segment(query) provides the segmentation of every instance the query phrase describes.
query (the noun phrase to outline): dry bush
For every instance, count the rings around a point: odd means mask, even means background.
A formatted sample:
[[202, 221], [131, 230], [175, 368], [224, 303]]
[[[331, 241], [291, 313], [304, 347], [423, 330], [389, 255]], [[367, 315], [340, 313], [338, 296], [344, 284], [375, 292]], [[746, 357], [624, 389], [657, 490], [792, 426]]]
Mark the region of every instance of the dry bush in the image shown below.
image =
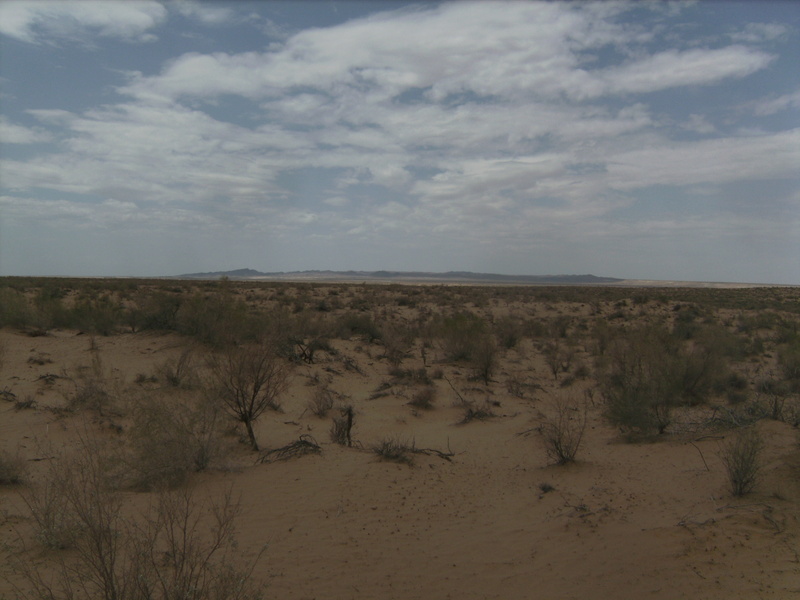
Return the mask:
[[317, 388], [308, 403], [308, 409], [316, 416], [320, 418], [326, 417], [329, 411], [333, 408], [335, 400], [334, 392], [325, 385]]
[[434, 334], [438, 337], [447, 359], [453, 361], [471, 360], [475, 354], [479, 344], [486, 336], [487, 327], [485, 321], [480, 317], [470, 312], [459, 312], [449, 316], [439, 319], [433, 323]]
[[178, 387], [190, 389], [196, 387], [199, 383], [199, 377], [197, 369], [194, 363], [194, 350], [190, 347], [183, 350], [177, 358], [169, 358], [156, 369], [157, 377], [173, 387]]
[[490, 383], [497, 367], [498, 357], [498, 353], [496, 344], [493, 338], [488, 335], [482, 335], [479, 339], [475, 340], [470, 359], [471, 366], [477, 379], [480, 379], [486, 386]]
[[545, 361], [554, 377], [557, 381], [559, 373], [565, 373], [569, 371], [573, 359], [575, 355], [575, 351], [573, 347], [565, 345], [557, 341], [549, 341], [543, 345], [542, 351], [544, 355]]
[[411, 349], [414, 341], [414, 336], [407, 326], [389, 323], [382, 326], [380, 338], [384, 347], [384, 356], [394, 368], [398, 368]]
[[288, 386], [289, 368], [277, 355], [272, 344], [268, 340], [257, 344], [229, 348], [212, 356], [209, 361], [214, 396], [231, 415], [245, 425], [251, 446], [255, 452], [259, 449], [253, 428], [253, 424], [266, 409], [280, 410], [279, 399]]
[[464, 408], [464, 413], [462, 419], [458, 424], [466, 424], [476, 420], [483, 421], [492, 418], [496, 416], [492, 409], [493, 403], [488, 400], [484, 400], [483, 402], [477, 403], [470, 401], [462, 401], [461, 403]]
[[585, 403], [570, 396], [557, 396], [552, 402], [551, 408], [544, 420], [541, 429], [548, 457], [557, 464], [561, 465], [574, 461], [581, 444], [587, 421], [587, 407]]
[[756, 485], [761, 467], [761, 456], [764, 445], [762, 438], [754, 427], [749, 427], [738, 432], [733, 440], [724, 445], [721, 451], [721, 458], [725, 466], [731, 492], [734, 496], [739, 497], [750, 493]]
[[352, 434], [352, 429], [354, 425], [355, 419], [354, 411], [352, 405], [347, 405], [340, 408], [340, 415], [333, 418], [330, 433], [331, 441], [340, 445], [350, 447], [353, 445]]
[[396, 437], [387, 437], [372, 446], [372, 451], [384, 460], [406, 464], [411, 464], [413, 461], [413, 455], [416, 449], [413, 441], [409, 442]]
[[26, 462], [18, 455], [13, 455], [4, 451], [0, 451], [0, 485], [15, 485], [23, 483], [27, 474]]
[[129, 442], [130, 453], [126, 461], [134, 487], [148, 490], [179, 486], [185, 482], [190, 473], [206, 470], [221, 453], [220, 436], [220, 412], [217, 404], [210, 399], [202, 396], [182, 400], [155, 396], [143, 396], [133, 407], [133, 425], [130, 431]]
[[437, 391], [435, 386], [429, 385], [415, 392], [408, 404], [417, 409], [428, 410], [432, 410]]
[[[71, 529], [69, 542], [71, 552], [54, 555], [54, 564], [26, 561], [25, 550], [17, 553], [12, 568], [27, 584], [17, 590], [21, 599], [75, 600], [79, 599], [100, 600], [255, 600], [263, 597], [262, 588], [253, 584], [251, 577], [256, 561], [237, 561], [233, 553], [235, 546], [235, 521], [240, 507], [229, 492], [219, 501], [199, 501], [190, 489], [160, 493], [155, 504], [139, 519], [125, 516], [123, 496], [108, 487], [98, 455], [87, 445], [76, 459], [63, 465], [58, 485], [62, 500], [60, 506]], [[44, 502], [28, 503], [35, 520], [39, 521], [35, 512]]]
[[69, 410], [77, 410], [86, 409], [93, 410], [102, 415], [111, 408], [113, 401], [112, 395], [109, 391], [109, 382], [100, 354], [93, 341], [90, 350], [92, 357], [90, 367], [82, 367], [77, 370], [77, 376], [72, 381], [75, 390], [67, 399], [67, 406]]
[[493, 324], [493, 331], [501, 346], [506, 349], [511, 349], [517, 346], [522, 338], [523, 329], [520, 318], [515, 318], [511, 316], [506, 316], [496, 320]]

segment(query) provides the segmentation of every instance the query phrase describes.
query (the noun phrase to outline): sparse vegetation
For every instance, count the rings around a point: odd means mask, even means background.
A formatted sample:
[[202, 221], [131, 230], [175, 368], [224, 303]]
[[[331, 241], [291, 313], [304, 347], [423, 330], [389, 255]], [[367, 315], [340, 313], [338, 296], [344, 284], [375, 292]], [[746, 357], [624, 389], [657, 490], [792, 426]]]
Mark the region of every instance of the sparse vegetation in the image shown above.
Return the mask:
[[741, 430], [734, 434], [733, 439], [726, 443], [721, 452], [721, 457], [726, 470], [731, 493], [738, 498], [753, 491], [756, 485], [761, 467], [761, 456], [764, 444], [762, 437], [754, 427], [750, 427]]
[[571, 396], [558, 395], [551, 403], [551, 407], [541, 426], [541, 430], [548, 457], [557, 464], [561, 465], [574, 461], [581, 444], [586, 427], [587, 419], [587, 407], [585, 403], [577, 400]]
[[[574, 478], [616, 468], [634, 454], [679, 474], [674, 497], [697, 512], [729, 513], [741, 504], [717, 503], [721, 474], [706, 450], [717, 447], [731, 495], [751, 494], [764, 474], [764, 502], [776, 510], [764, 519], [792, 544], [797, 527], [779, 512], [794, 501], [794, 481], [783, 481], [797, 460], [790, 440], [800, 420], [797, 288], [735, 290], [438, 286], [250, 282], [37, 280], [0, 278], [0, 353], [2, 417], [37, 436], [17, 443], [18, 451], [0, 455], [1, 502], [19, 492], [25, 501], [0, 505], [0, 523], [22, 536], [1, 541], [16, 560], [20, 598], [104, 598], [88, 551], [101, 552], [118, 600], [127, 600], [128, 574], [138, 573], [151, 599], [175, 597], [170, 590], [185, 592], [166, 529], [177, 514], [196, 523], [185, 531], [201, 546], [215, 538], [216, 511], [191, 489], [257, 476], [272, 485], [279, 479], [294, 499], [306, 474], [347, 465], [346, 485], [323, 485], [305, 515], [309, 527], [319, 514], [343, 524], [365, 506], [349, 490], [370, 479], [384, 486], [366, 508], [408, 517], [410, 509], [441, 510], [428, 501], [458, 479], [473, 477], [470, 490], [488, 482], [509, 500], [517, 491], [543, 500], [523, 505], [567, 521], [578, 519], [594, 526], [599, 518], [645, 507], [634, 479], [579, 490]], [[205, 571], [221, 587], [203, 588], [204, 597], [219, 598], [249, 577], [251, 562], [229, 563], [233, 550], [225, 542]], [[77, 467], [69, 458], [76, 437], [96, 438], [96, 463]], [[424, 455], [450, 460], [449, 434], [466, 450], [466, 464], [442, 465]], [[448, 452], [418, 448], [415, 443], [435, 432], [448, 438]], [[273, 519], [283, 528], [274, 499], [263, 496], [249, 510], [270, 510], [258, 523]], [[690, 516], [681, 521], [701, 539], [723, 519], [715, 513], [700, 532]], [[572, 469], [547, 468], [553, 479], [541, 485], [545, 465], [580, 461], [584, 454], [592, 459]], [[379, 532], [390, 521], [381, 514], [352, 531]], [[678, 449], [689, 445], [692, 465], [677, 465]], [[286, 530], [306, 525], [289, 506]], [[42, 438], [66, 444], [63, 449], [38, 450]], [[544, 452], [534, 453], [515, 434], [543, 444]], [[419, 466], [407, 471], [378, 460]], [[253, 536], [247, 535], [247, 553], [255, 555]], [[292, 539], [282, 528], [272, 540]], [[12, 571], [0, 561], [0, 580]], [[617, 445], [621, 437], [643, 445]]]
[[229, 348], [213, 355], [209, 362], [209, 366], [212, 376], [213, 393], [231, 415], [244, 424], [251, 447], [255, 451], [259, 450], [253, 427], [254, 422], [268, 409], [275, 410], [280, 409], [280, 397], [287, 387], [289, 374], [288, 366], [278, 357], [272, 345], [266, 340], [258, 344]]

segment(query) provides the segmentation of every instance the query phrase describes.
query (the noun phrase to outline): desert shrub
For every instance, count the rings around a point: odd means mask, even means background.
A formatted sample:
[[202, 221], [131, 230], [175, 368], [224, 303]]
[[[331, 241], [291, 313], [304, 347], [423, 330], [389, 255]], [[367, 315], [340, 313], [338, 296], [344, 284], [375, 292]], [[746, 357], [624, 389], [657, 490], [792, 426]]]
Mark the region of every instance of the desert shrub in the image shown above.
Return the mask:
[[72, 326], [90, 333], [106, 336], [113, 334], [124, 320], [123, 308], [119, 302], [114, 301], [108, 294], [95, 297], [85, 297], [78, 300], [70, 311], [70, 321]]
[[326, 386], [316, 388], [314, 393], [308, 404], [309, 410], [316, 416], [321, 418], [326, 417], [329, 411], [333, 408], [335, 400], [334, 392]]
[[259, 343], [238, 347], [230, 347], [211, 356], [208, 363], [211, 376], [212, 394], [230, 414], [244, 425], [253, 450], [258, 451], [258, 446], [253, 427], [254, 423], [266, 409], [280, 410], [280, 396], [287, 390], [290, 373], [288, 366], [277, 354], [273, 343], [269, 340], [264, 340]]
[[607, 407], [607, 415], [612, 423], [627, 429], [643, 431], [656, 430], [662, 434], [671, 423], [672, 410], [678, 405], [687, 404], [693, 405], [704, 401], [708, 393], [713, 389], [716, 379], [727, 373], [716, 347], [711, 343], [705, 344], [699, 337], [688, 346], [676, 339], [664, 328], [656, 325], [633, 329], [618, 333], [603, 359], [604, 373], [602, 377], [602, 388]]
[[4, 451], [0, 451], [0, 486], [5, 485], [15, 485], [23, 483], [25, 479], [27, 471], [25, 461], [18, 455], [13, 455]]
[[390, 369], [389, 373], [392, 377], [393, 383], [397, 383], [409, 385], [421, 384], [422, 385], [430, 385], [432, 382], [430, 376], [425, 368], [413, 369], [403, 369], [398, 367]]
[[156, 370], [158, 378], [166, 382], [169, 386], [189, 389], [195, 387], [199, 384], [199, 375], [196, 367], [194, 363], [194, 349], [190, 347], [183, 350], [177, 358], [170, 358], [165, 361]]
[[510, 349], [515, 348], [522, 338], [523, 330], [521, 326], [520, 319], [508, 316], [496, 320], [493, 324], [493, 331], [499, 343], [503, 348]]
[[778, 363], [782, 374], [789, 385], [790, 389], [794, 392], [800, 391], [800, 341], [796, 340], [791, 343], [785, 345], [780, 348], [778, 352]]
[[458, 423], [462, 425], [476, 420], [483, 421], [492, 418], [496, 416], [492, 409], [493, 405], [489, 400], [485, 400], [479, 403], [468, 401], [463, 403], [464, 412], [463, 413], [462, 420]]
[[489, 384], [497, 367], [498, 357], [497, 347], [494, 338], [488, 334], [484, 334], [474, 341], [469, 360], [472, 369], [476, 378], [482, 380], [486, 386]]
[[92, 358], [90, 367], [82, 367], [77, 370], [77, 375], [72, 381], [75, 390], [67, 399], [67, 406], [69, 410], [77, 410], [86, 409], [93, 410], [102, 415], [111, 407], [113, 400], [112, 395], [109, 391], [109, 384], [107, 376], [99, 351], [93, 346], [91, 350]]
[[435, 326], [436, 334], [439, 339], [447, 359], [452, 361], [471, 360], [477, 352], [482, 340], [486, 337], [487, 329], [486, 322], [480, 317], [470, 312], [458, 312], [452, 315], [439, 319]]
[[136, 295], [133, 306], [129, 310], [128, 321], [134, 331], [138, 329], [144, 330], [171, 331], [178, 330], [178, 314], [183, 301], [180, 296], [162, 291], [154, 291], [149, 293], [141, 292]]
[[393, 368], [398, 368], [411, 349], [414, 341], [414, 334], [407, 326], [403, 326], [399, 324], [386, 324], [382, 327], [380, 337], [384, 347], [384, 355]]
[[[238, 561], [235, 555], [235, 522], [240, 508], [230, 492], [217, 501], [199, 501], [190, 489], [160, 493], [155, 503], [138, 519], [125, 516], [123, 495], [108, 486], [102, 467], [102, 455], [92, 443], [83, 447], [77, 458], [61, 463], [57, 486], [59, 501], [57, 510], [70, 529], [67, 545], [72, 551], [54, 556], [54, 564], [27, 560], [21, 552], [11, 566], [27, 583], [27, 590], [21, 586], [18, 591], [22, 599], [115, 600], [172, 600], [178, 598], [189, 600], [255, 600], [262, 597], [261, 588], [253, 584], [251, 577], [255, 563]], [[41, 509], [56, 510], [52, 503], [40, 501], [41, 490], [34, 490], [27, 503], [35, 523], [42, 521]], [[40, 537], [50, 547], [60, 548], [65, 546]], [[50, 523], [52, 514], [44, 520]]]
[[337, 444], [349, 447], [353, 446], [352, 434], [352, 430], [355, 420], [355, 416], [353, 408], [350, 404], [339, 408], [340, 415], [333, 418], [330, 433], [331, 441]]
[[24, 294], [8, 286], [0, 286], [0, 327], [8, 326], [21, 327], [27, 327], [31, 322], [32, 317], [31, 312], [31, 308]]
[[182, 303], [176, 315], [177, 330], [181, 333], [194, 337], [203, 342], [213, 346], [218, 347], [251, 339], [257, 328], [248, 314], [247, 306], [240, 300], [234, 297], [226, 287], [221, 290], [209, 295], [196, 294]]
[[763, 440], [755, 428], [749, 427], [738, 432], [733, 439], [725, 444], [721, 452], [721, 457], [726, 470], [731, 493], [738, 497], [750, 493], [756, 485], [761, 467], [761, 456], [763, 449]]
[[336, 331], [339, 338], [344, 339], [348, 339], [354, 336], [362, 337], [369, 344], [381, 339], [382, 333], [381, 328], [370, 315], [366, 314], [352, 312], [348, 312], [338, 319], [336, 327]]
[[611, 422], [629, 430], [645, 432], [655, 429], [661, 434], [671, 424], [671, 413], [678, 400], [679, 385], [672, 373], [670, 363], [674, 348], [670, 343], [665, 331], [655, 328], [647, 328], [633, 331], [616, 338], [607, 353], [607, 369], [603, 381], [602, 388], [606, 403], [606, 414]]
[[406, 464], [411, 464], [413, 461], [413, 455], [415, 451], [415, 446], [413, 442], [409, 442], [396, 437], [387, 437], [374, 444], [371, 449], [374, 453], [384, 460]]
[[131, 471], [132, 483], [136, 488], [148, 490], [179, 486], [186, 481], [190, 473], [205, 470], [220, 454], [221, 448], [219, 442], [220, 426], [219, 411], [216, 404], [210, 399], [202, 396], [181, 400], [156, 396], [141, 397], [133, 409], [133, 422], [129, 437], [130, 456], [127, 461]]
[[544, 356], [545, 362], [553, 375], [555, 380], [558, 380], [559, 373], [564, 373], [568, 372], [575, 355], [575, 349], [571, 346], [558, 341], [548, 341], [542, 347], [542, 352]]
[[574, 461], [581, 444], [587, 421], [587, 408], [585, 404], [570, 396], [557, 396], [552, 402], [551, 407], [542, 424], [541, 430], [547, 454], [549, 458], [559, 465]]
[[411, 399], [408, 404], [417, 409], [426, 410], [432, 410], [436, 394], [436, 387], [432, 385], [428, 385], [418, 390], [413, 394]]

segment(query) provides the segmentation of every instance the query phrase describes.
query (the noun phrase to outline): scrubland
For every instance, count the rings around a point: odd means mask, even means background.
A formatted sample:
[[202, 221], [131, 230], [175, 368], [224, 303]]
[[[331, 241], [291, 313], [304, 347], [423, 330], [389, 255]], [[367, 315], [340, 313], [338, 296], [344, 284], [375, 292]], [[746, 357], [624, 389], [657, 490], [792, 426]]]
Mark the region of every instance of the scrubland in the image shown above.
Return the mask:
[[740, 289], [320, 284], [283, 282], [0, 278], [0, 598], [50, 599], [229, 598], [506, 598], [788, 598], [800, 593], [800, 445], [800, 289], [792, 287]]

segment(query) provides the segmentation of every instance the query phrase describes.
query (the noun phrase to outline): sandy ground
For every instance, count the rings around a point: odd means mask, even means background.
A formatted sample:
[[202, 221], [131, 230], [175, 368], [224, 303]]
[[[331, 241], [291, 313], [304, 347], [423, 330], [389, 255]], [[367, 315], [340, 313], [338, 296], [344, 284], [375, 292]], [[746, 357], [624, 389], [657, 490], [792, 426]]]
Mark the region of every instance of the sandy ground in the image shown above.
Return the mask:
[[[455, 392], [443, 378], [434, 381], [437, 391], [434, 410], [416, 412], [407, 403], [414, 389], [401, 383], [390, 386], [386, 395], [370, 400], [381, 384], [390, 381], [387, 364], [376, 347], [354, 340], [334, 342], [338, 355], [321, 354], [315, 364], [296, 367], [280, 413], [269, 412], [258, 422], [256, 433], [263, 447], [279, 447], [309, 433], [322, 445], [322, 453], [269, 464], [255, 464], [255, 455], [234, 437], [226, 438], [230, 448], [222, 464], [193, 478], [198, 489], [214, 494], [232, 486], [243, 502], [238, 535], [241, 554], [251, 558], [267, 545], [253, 576], [267, 583], [267, 597], [291, 600], [368, 598], [401, 599], [573, 599], [598, 598], [785, 599], [800, 596], [800, 512], [800, 457], [796, 430], [784, 423], [763, 420], [758, 426], [767, 440], [764, 475], [756, 492], [738, 500], [730, 495], [718, 449], [727, 433], [671, 435], [652, 443], [628, 443], [603, 420], [598, 400], [589, 407], [589, 424], [575, 465], [550, 465], [538, 428], [557, 387], [526, 342], [505, 354], [495, 382], [487, 386], [472, 382], [458, 365], [440, 365], [461, 395], [493, 402], [494, 418], [458, 425], [464, 414]], [[109, 436], [114, 419], [87, 412], [63, 416], [46, 409], [63, 406], [72, 386], [68, 377], [91, 365], [94, 343], [108, 378], [121, 396], [134, 387], [137, 374], [150, 374], [169, 357], [176, 357], [188, 341], [176, 335], [132, 334], [93, 338], [68, 330], [33, 338], [8, 329], [0, 331], [0, 344], [5, 348], [0, 387], [36, 401], [36, 409], [15, 410], [13, 403], [0, 401], [0, 447], [27, 460], [32, 482], [44, 473], [48, 449], [69, 445], [82, 430]], [[307, 409], [314, 379], [329, 381], [330, 388], [354, 406], [357, 420], [352, 434], [362, 448], [346, 448], [329, 442], [330, 418], [316, 418]], [[382, 461], [368, 448], [387, 435], [452, 454], [449, 461], [434, 455], [415, 455], [411, 465]], [[7, 543], [28, 524], [18, 487], [0, 487], [0, 533]], [[524, 368], [535, 383], [522, 398], [509, 394], [502, 382]], [[0, 565], [0, 597], [12, 598], [13, 574], [7, 564]], [[404, 363], [405, 368], [422, 367], [422, 360], [415, 355]]]

